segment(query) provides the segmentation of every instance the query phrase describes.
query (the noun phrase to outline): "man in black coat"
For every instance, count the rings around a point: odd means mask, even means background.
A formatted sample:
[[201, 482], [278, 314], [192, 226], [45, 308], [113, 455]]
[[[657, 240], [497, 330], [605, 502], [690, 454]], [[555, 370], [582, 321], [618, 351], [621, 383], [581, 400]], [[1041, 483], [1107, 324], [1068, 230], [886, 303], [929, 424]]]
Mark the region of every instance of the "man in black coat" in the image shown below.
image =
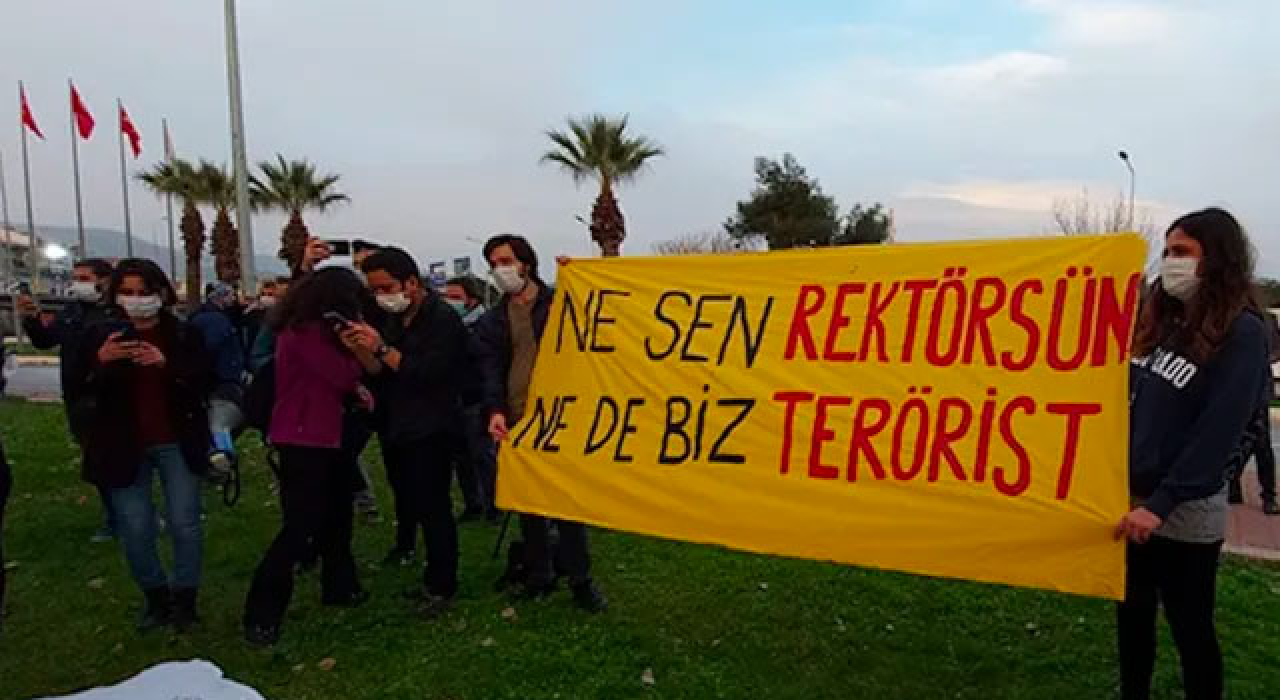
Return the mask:
[[[77, 262], [73, 268], [73, 280], [69, 292], [72, 299], [51, 319], [43, 319], [34, 300], [28, 296], [19, 297], [18, 303], [23, 319], [23, 328], [35, 348], [45, 350], [59, 348], [61, 387], [69, 431], [75, 442], [83, 446], [89, 418], [93, 411], [90, 398], [85, 395], [84, 388], [70, 376], [70, 369], [89, 328], [113, 317], [111, 309], [103, 303], [103, 295], [112, 272], [111, 264], [101, 259], [92, 258]], [[95, 542], [106, 542], [114, 538], [116, 522], [109, 500], [99, 488], [104, 513], [104, 524], [90, 539]]]
[[427, 557], [420, 613], [430, 619], [447, 611], [457, 590], [458, 538], [450, 491], [452, 477], [451, 458], [462, 435], [460, 381], [464, 372], [467, 332], [457, 314], [424, 284], [417, 265], [407, 253], [395, 248], [382, 248], [363, 261], [362, 269], [385, 317], [380, 330], [365, 322], [350, 323], [343, 339], [357, 349], [357, 356], [373, 377], [380, 421], [380, 441], [393, 493], [398, 524], [396, 544], [389, 559], [412, 559], [419, 527], [425, 531]]

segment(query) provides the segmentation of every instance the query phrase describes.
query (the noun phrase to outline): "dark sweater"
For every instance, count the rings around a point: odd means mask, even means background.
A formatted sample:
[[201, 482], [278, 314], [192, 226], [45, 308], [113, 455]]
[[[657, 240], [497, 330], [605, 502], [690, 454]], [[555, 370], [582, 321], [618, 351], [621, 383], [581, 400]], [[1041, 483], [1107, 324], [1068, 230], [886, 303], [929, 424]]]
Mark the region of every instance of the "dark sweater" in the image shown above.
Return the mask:
[[1252, 417], [1266, 404], [1269, 390], [1268, 344], [1264, 322], [1254, 313], [1243, 313], [1234, 321], [1218, 351], [1200, 366], [1185, 356], [1182, 348], [1161, 345], [1146, 357], [1133, 359], [1131, 371], [1130, 495], [1164, 520], [1180, 503], [1212, 496], [1223, 488], [1233, 452], [1239, 449]]

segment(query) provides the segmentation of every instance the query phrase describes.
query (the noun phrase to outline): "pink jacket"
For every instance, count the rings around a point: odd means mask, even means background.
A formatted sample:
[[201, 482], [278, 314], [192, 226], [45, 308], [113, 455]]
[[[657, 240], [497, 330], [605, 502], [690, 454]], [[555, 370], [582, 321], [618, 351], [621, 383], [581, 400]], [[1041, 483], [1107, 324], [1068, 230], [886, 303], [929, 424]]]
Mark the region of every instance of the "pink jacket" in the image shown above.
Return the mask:
[[359, 362], [340, 346], [332, 329], [322, 322], [311, 322], [285, 330], [276, 338], [275, 361], [275, 399], [268, 438], [273, 444], [336, 449], [341, 444], [345, 403], [358, 386], [362, 374]]

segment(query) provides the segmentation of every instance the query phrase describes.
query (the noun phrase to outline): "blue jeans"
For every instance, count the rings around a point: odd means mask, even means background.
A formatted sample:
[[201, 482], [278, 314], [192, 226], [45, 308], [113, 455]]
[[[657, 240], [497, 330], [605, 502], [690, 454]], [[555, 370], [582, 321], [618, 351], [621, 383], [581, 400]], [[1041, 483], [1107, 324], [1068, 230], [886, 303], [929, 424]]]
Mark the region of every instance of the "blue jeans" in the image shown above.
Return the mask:
[[[111, 497], [118, 521], [118, 532], [132, 576], [144, 591], [169, 586], [176, 588], [199, 588], [202, 563], [201, 487], [199, 478], [188, 469], [180, 449], [175, 443], [148, 448], [145, 452], [134, 483], [129, 487], [111, 489]], [[155, 510], [152, 500], [152, 482], [154, 473], [159, 473], [164, 493], [169, 524], [168, 529], [174, 544], [174, 569], [172, 583], [166, 574], [156, 549], [156, 525]]]

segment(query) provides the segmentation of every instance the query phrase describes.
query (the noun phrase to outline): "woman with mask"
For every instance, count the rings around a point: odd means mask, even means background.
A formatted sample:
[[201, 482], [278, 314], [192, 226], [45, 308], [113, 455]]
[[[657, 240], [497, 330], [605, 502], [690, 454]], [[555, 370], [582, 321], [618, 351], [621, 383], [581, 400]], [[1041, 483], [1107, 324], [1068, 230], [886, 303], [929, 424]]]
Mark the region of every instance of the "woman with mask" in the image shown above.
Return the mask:
[[295, 568], [317, 551], [321, 559], [322, 602], [327, 605], [348, 607], [362, 604], [368, 596], [359, 584], [351, 546], [355, 476], [342, 450], [344, 412], [349, 401], [356, 400], [371, 409], [373, 400], [360, 384], [362, 367], [338, 339], [345, 328], [359, 322], [365, 288], [349, 269], [333, 267], [310, 274], [295, 282], [268, 322], [275, 337], [275, 401], [268, 430], [269, 442], [279, 449], [280, 461], [278, 473], [283, 525], [257, 567], [246, 601], [243, 620], [246, 638], [252, 645], [267, 646], [275, 643], [292, 594]]
[[1217, 699], [1223, 696], [1223, 666], [1214, 623], [1216, 572], [1226, 529], [1228, 471], [1253, 449], [1255, 437], [1248, 429], [1252, 418], [1267, 399], [1268, 370], [1266, 329], [1252, 295], [1252, 249], [1241, 227], [1228, 212], [1213, 208], [1186, 215], [1173, 223], [1166, 234], [1160, 277], [1147, 295], [1136, 329], [1131, 384], [1130, 490], [1134, 507], [1117, 526], [1117, 537], [1127, 537], [1127, 591], [1118, 611], [1118, 637], [1123, 699], [1148, 699], [1156, 653], [1156, 614], [1162, 604], [1180, 654], [1186, 697], [1192, 700]]
[[[211, 439], [207, 417], [207, 398], [213, 382], [212, 367], [199, 333], [172, 313], [177, 295], [161, 269], [150, 260], [126, 259], [115, 267], [104, 298], [127, 320], [105, 322], [91, 328], [71, 371], [94, 401], [85, 439], [83, 466], [85, 479], [104, 488], [110, 497], [129, 569], [146, 598], [138, 628], [145, 630], [169, 624], [181, 631], [197, 621], [196, 602], [201, 579], [203, 540], [200, 517], [200, 478], [207, 470], [207, 454]], [[173, 576], [166, 573], [156, 550], [156, 517], [151, 484], [160, 479], [174, 550]]]

